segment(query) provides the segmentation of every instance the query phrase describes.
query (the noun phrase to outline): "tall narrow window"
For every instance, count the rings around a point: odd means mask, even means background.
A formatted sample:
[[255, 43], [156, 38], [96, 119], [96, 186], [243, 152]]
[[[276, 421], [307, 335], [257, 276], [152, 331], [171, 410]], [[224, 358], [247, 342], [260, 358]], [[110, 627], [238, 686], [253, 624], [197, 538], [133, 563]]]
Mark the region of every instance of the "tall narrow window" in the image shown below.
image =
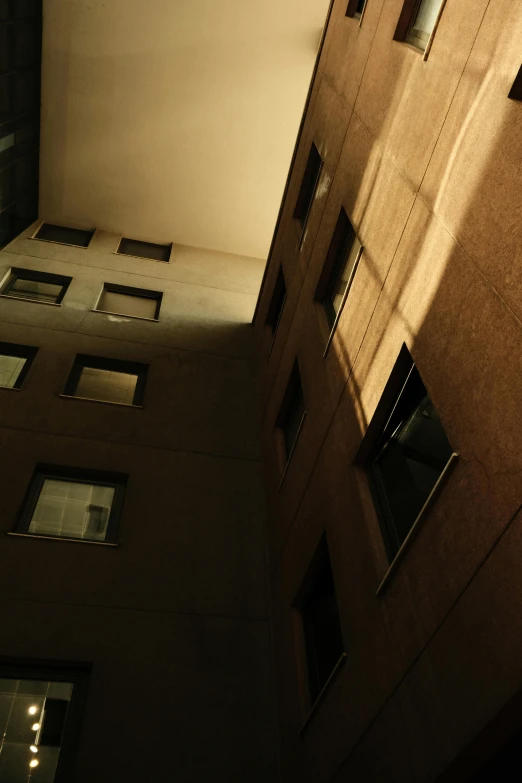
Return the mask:
[[94, 234], [94, 230], [84, 230], [55, 225], [47, 223], [43, 223], [34, 236], [34, 239], [73, 246], [87, 248]]
[[119, 244], [117, 252], [119, 254], [132, 256], [147, 259], [165, 262], [169, 262], [172, 246], [172, 244], [159, 244], [126, 238], [122, 238]]
[[43, 667], [31, 665], [0, 665], [0, 783], [30, 783], [38, 781], [52, 783], [71, 779], [74, 760], [89, 673], [89, 668], [85, 666]]
[[511, 89], [508, 95], [508, 97], [514, 100], [522, 101], [522, 64], [514, 81]]
[[301, 224], [302, 230], [305, 227], [311, 208], [317, 186], [323, 163], [316, 146], [313, 142], [311, 148], [305, 169], [298, 196], [294, 213], [294, 218]]
[[423, 51], [425, 50], [428, 42], [433, 31], [442, 5], [445, 0], [405, 0], [394, 37], [394, 40], [405, 41]]
[[293, 367], [276, 424], [282, 437], [283, 449], [286, 463], [288, 462], [293, 451], [306, 413], [305, 402], [298, 365], [296, 361]]
[[373, 445], [365, 462], [384, 540], [390, 560], [397, 554], [449, 462], [453, 451], [433, 403], [430, 398], [410, 354], [404, 345], [389, 383], [368, 429], [368, 434], [372, 431]]
[[2, 285], [0, 292], [2, 296], [57, 305], [61, 303], [72, 280], [70, 277], [13, 267]]
[[366, 2], [368, 0], [349, 0], [346, 12], [346, 17], [353, 17], [357, 19], [360, 19], [365, 8]]
[[0, 343], [0, 387], [12, 389], [20, 389], [28, 373], [32, 362], [39, 348], [34, 347], [7, 343]]
[[309, 567], [294, 605], [301, 617], [310, 701], [310, 707], [314, 704], [344, 654], [344, 647], [334, 581], [326, 539], [324, 535]]
[[315, 300], [322, 303], [330, 329], [332, 329], [346, 300], [361, 254], [362, 246], [345, 211], [341, 209], [332, 238], [315, 296]]
[[141, 363], [83, 355], [77, 355], [74, 365], [64, 390], [64, 395], [92, 400], [116, 403], [124, 405], [138, 406], [142, 404], [148, 366]]
[[280, 321], [286, 298], [286, 287], [282, 267], [280, 267], [274, 288], [266, 320], [266, 324], [269, 328], [272, 334], [274, 336]]
[[101, 312], [109, 313], [150, 320], [158, 320], [162, 299], [162, 293], [155, 291], [114, 284], [105, 283], [101, 294], [94, 309]]
[[102, 542], [115, 542], [126, 477], [120, 474], [47, 466], [38, 466], [34, 474], [15, 532], [40, 536]]

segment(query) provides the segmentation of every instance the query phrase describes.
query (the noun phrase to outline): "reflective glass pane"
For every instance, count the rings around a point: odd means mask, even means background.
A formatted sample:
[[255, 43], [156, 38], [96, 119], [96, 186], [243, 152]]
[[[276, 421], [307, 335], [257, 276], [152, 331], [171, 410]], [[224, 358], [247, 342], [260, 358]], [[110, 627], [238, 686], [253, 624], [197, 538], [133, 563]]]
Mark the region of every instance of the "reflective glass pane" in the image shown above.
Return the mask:
[[26, 358], [22, 357], [0, 355], [0, 386], [6, 388], [15, 388], [17, 380], [27, 360]]
[[47, 283], [43, 282], [18, 278], [8, 291], [8, 295], [50, 302], [56, 302], [62, 290], [62, 286], [58, 284]]
[[94, 368], [84, 367], [75, 391], [75, 396], [92, 399], [132, 405], [138, 377], [137, 375]]
[[114, 487], [54, 479], [45, 479], [28, 529], [29, 533], [80, 539], [104, 541], [106, 537], [109, 518], [115, 491]]
[[156, 315], [157, 300], [151, 298], [118, 293], [104, 290], [98, 304], [97, 309], [112, 313], [137, 317], [154, 319]]

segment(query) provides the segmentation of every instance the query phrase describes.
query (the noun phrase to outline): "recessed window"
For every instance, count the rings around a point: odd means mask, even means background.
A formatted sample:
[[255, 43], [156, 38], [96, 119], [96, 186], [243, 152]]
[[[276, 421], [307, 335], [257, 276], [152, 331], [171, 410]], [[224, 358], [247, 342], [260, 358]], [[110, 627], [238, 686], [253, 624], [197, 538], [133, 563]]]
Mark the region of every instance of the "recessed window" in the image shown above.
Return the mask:
[[161, 306], [162, 296], [161, 292], [106, 283], [94, 309], [103, 312], [151, 320], [158, 320]]
[[84, 704], [88, 675], [88, 667], [40, 667], [32, 664], [24, 666], [0, 665], [0, 783], [25, 783], [29, 781], [49, 783], [59, 780], [71, 779], [72, 769]]
[[280, 321], [286, 298], [286, 287], [282, 267], [280, 267], [274, 288], [266, 320], [266, 324], [269, 328], [272, 334], [274, 336]]
[[310, 707], [315, 703], [344, 654], [344, 647], [335, 587], [327, 544], [326, 537], [324, 535], [306, 574], [294, 605], [300, 615], [302, 626], [310, 702]]
[[89, 244], [94, 234], [94, 230], [84, 230], [55, 225], [48, 223], [43, 223], [34, 236], [35, 239], [56, 243], [86, 248]]
[[38, 466], [35, 472], [15, 532], [40, 536], [99, 542], [115, 542], [122, 503], [126, 477], [120, 474], [62, 468], [50, 466]]
[[433, 32], [442, 4], [444, 0], [405, 0], [395, 33], [394, 39], [407, 42], [419, 49], [424, 51]]
[[0, 345], [0, 387], [4, 388], [15, 389], [21, 388], [30, 368], [32, 362], [39, 348], [28, 346], [1, 342]]
[[522, 66], [521, 66], [515, 79], [511, 89], [509, 93], [508, 97], [514, 100], [522, 101]]
[[334, 326], [347, 298], [350, 287], [354, 277], [361, 254], [362, 246], [345, 211], [341, 209], [331, 241], [315, 297], [323, 306], [330, 329]]
[[305, 227], [310, 211], [317, 186], [323, 163], [316, 146], [313, 142], [310, 151], [298, 196], [294, 213], [294, 217], [301, 224], [302, 230]]
[[292, 370], [276, 425], [281, 436], [285, 462], [288, 462], [295, 446], [306, 412], [305, 403], [300, 374], [297, 361]]
[[16, 298], [56, 305], [61, 303], [71, 282], [72, 278], [59, 275], [12, 267], [0, 290], [1, 295]]
[[404, 345], [392, 375], [370, 425], [367, 434], [373, 442], [365, 464], [388, 556], [392, 560], [401, 547], [448, 464], [453, 452], [438, 415], [409, 352]]
[[92, 400], [109, 402], [132, 406], [138, 406], [142, 404], [148, 366], [145, 364], [85, 355], [77, 355], [74, 365], [64, 390], [65, 395]]
[[349, 0], [346, 13], [346, 17], [354, 17], [360, 19], [364, 10], [366, 4], [366, 0]]
[[166, 245], [147, 242], [126, 238], [122, 238], [119, 245], [117, 252], [119, 254], [165, 262], [169, 262], [172, 246], [172, 244], [166, 244]]

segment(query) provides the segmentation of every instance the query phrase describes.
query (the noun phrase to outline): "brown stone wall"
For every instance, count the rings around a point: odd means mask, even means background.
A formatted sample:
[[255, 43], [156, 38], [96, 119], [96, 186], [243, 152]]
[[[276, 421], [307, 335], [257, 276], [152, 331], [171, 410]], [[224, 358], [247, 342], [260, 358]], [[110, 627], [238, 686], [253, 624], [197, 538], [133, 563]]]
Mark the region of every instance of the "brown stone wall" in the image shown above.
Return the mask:
[[[518, 0], [448, 0], [427, 61], [409, 45], [392, 40], [403, 0], [368, 0], [362, 22], [345, 16], [347, 0], [335, 2], [254, 322], [262, 386], [264, 463], [269, 509], [270, 559], [283, 779], [289, 783], [406, 781], [432, 783], [522, 687], [522, 567], [522, 451], [520, 447], [522, 387], [522, 227], [522, 104], [507, 97], [520, 65], [522, 9]], [[353, 461], [403, 343], [408, 346], [459, 459], [382, 595], [374, 593], [389, 566], [365, 476]], [[292, 603], [324, 529], [329, 542], [347, 658], [303, 733], [298, 659], [292, 628]], [[327, 355], [322, 357], [329, 333], [324, 314], [314, 295], [341, 205], [345, 209], [365, 250]], [[295, 357], [299, 362], [308, 413], [283, 481], [276, 451], [274, 426]], [[293, 210], [312, 140], [323, 157], [324, 165], [302, 245]], [[271, 351], [264, 322], [280, 264], [286, 279], [287, 299]]]

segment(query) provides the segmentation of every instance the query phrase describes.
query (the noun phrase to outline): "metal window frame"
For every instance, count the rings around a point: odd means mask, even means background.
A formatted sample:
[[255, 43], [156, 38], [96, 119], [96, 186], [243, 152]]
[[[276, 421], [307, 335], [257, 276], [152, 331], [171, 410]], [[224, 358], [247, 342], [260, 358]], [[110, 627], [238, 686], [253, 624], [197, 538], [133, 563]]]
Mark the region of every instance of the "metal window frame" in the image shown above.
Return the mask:
[[25, 380], [39, 348], [37, 347], [5, 342], [0, 342], [0, 355], [20, 358], [24, 358], [25, 362], [17, 378], [13, 387], [6, 387], [0, 386], [1, 389], [13, 389], [20, 390], [23, 386]]
[[[52, 306], [60, 306], [71, 283], [73, 278], [61, 275], [16, 267], [11, 268], [0, 284], [0, 296], [25, 301], [29, 301]], [[9, 294], [17, 280], [26, 280], [34, 282], [41, 282], [61, 286], [60, 294], [58, 294], [55, 302], [48, 302], [34, 298]]]
[[[89, 401], [104, 402], [108, 404], [114, 404], [126, 407], [143, 407], [143, 400], [148, 370], [148, 365], [144, 363], [82, 354], [77, 354], [61, 395]], [[95, 398], [86, 398], [76, 395], [76, 389], [85, 368], [98, 369], [135, 375], [137, 380], [132, 404], [115, 402], [108, 400], [99, 400]]]
[[[144, 289], [109, 283], [104, 283], [91, 311], [124, 317], [155, 322], [159, 322], [159, 316], [162, 303], [163, 292], [155, 291], [148, 289]], [[156, 306], [154, 318], [150, 318], [143, 316], [139, 316], [100, 309], [98, 305], [105, 291], [123, 295], [156, 300]]]
[[[12, 533], [29, 536], [34, 538], [102, 544], [117, 544], [117, 534], [123, 506], [124, 497], [128, 476], [124, 474], [66, 466], [59, 466], [39, 463], [35, 467], [14, 526]], [[108, 521], [105, 540], [70, 538], [63, 536], [46, 534], [30, 533], [28, 529], [44, 483], [46, 479], [69, 482], [91, 484], [111, 487], [115, 490]]]

